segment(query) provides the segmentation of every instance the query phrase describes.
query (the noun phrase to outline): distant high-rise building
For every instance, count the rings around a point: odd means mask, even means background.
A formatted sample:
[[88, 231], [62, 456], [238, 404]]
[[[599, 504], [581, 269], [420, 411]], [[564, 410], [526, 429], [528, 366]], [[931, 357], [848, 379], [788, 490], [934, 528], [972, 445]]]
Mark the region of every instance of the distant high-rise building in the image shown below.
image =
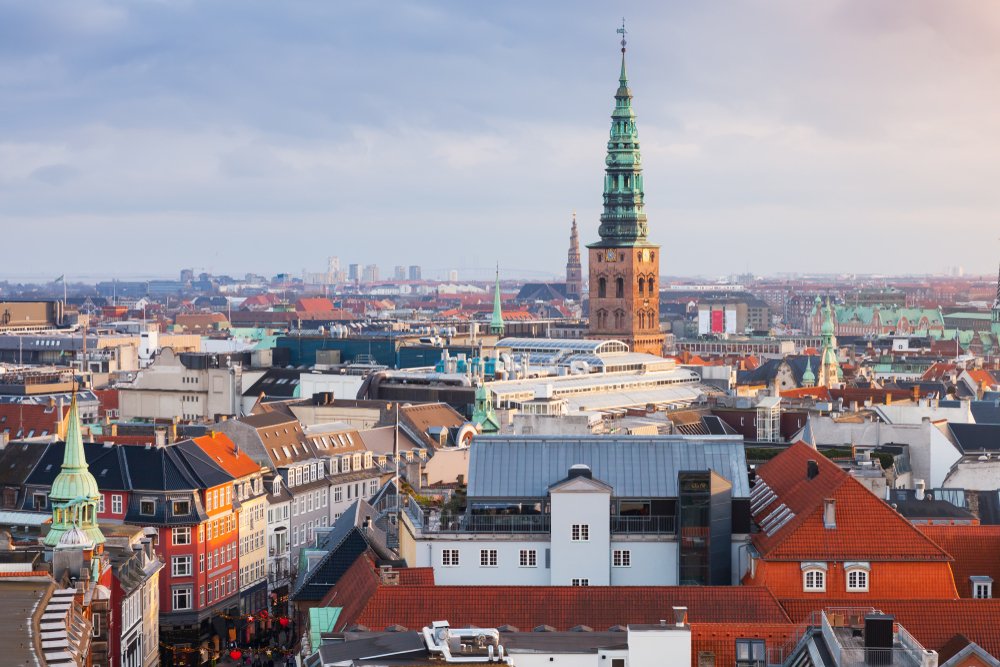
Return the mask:
[[567, 297], [576, 301], [580, 300], [582, 293], [582, 268], [576, 217], [575, 211], [573, 215], [570, 240], [570, 244], [566, 269], [566, 293]]
[[637, 130], [625, 65], [625, 41], [623, 28], [621, 68], [607, 151], [602, 214], [599, 229], [600, 240], [589, 245], [589, 338], [617, 338], [628, 344], [633, 351], [662, 355], [664, 337], [659, 328], [659, 246], [647, 241], [648, 226], [644, 206], [643, 178]]
[[454, 269], [448, 271], [448, 281], [451, 282], [457, 282], [458, 280], [458, 271]]
[[348, 277], [351, 282], [358, 282], [361, 277], [361, 264], [353, 263], [349, 265], [348, 273]]
[[335, 275], [340, 272], [340, 261], [339, 257], [335, 256], [329, 256], [328, 259], [328, 272]]
[[411, 265], [408, 270], [409, 280], [414, 281], [418, 281], [422, 279], [422, 271], [420, 265]]
[[406, 280], [407, 272], [406, 267], [401, 265], [397, 265], [394, 269], [394, 280]]
[[180, 272], [180, 282], [185, 283], [191, 283], [194, 279], [194, 273], [192, 269], [182, 269]]
[[362, 277], [362, 282], [369, 283], [373, 283], [379, 281], [379, 268], [376, 264], [365, 265]]

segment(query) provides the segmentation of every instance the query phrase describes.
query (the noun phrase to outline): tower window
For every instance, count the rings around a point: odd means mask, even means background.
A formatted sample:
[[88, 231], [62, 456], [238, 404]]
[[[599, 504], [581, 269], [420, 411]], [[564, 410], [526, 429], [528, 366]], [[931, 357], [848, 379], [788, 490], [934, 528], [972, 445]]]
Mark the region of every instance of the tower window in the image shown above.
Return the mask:
[[606, 279], [603, 277], [601, 277], [598, 282], [598, 297], [602, 298], [606, 297]]
[[616, 298], [624, 298], [624, 282], [623, 278], [619, 277], [616, 280]]
[[645, 279], [640, 277], [638, 283], [638, 292], [639, 296], [643, 296], [644, 295], [645, 287]]

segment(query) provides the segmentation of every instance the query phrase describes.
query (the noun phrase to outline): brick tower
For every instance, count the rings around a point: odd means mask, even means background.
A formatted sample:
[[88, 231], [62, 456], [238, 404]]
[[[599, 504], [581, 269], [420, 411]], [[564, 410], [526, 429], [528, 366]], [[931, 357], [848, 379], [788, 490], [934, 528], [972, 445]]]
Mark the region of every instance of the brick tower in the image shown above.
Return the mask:
[[613, 338], [627, 343], [632, 351], [662, 355], [664, 338], [659, 326], [659, 246], [647, 241], [647, 219], [644, 210], [643, 178], [637, 130], [625, 65], [625, 26], [618, 31], [622, 34], [622, 57], [619, 84], [616, 94], [607, 153], [602, 213], [599, 230], [600, 240], [587, 246], [589, 253], [589, 323], [588, 338]]

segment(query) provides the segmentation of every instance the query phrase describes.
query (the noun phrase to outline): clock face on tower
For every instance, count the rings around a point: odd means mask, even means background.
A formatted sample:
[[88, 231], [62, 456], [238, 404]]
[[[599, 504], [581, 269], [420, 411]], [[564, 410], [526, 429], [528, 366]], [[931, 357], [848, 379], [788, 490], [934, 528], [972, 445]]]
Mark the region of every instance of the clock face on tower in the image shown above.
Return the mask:
[[606, 261], [610, 262], [614, 262], [616, 257], [616, 253], [614, 249], [607, 249], [606, 254]]

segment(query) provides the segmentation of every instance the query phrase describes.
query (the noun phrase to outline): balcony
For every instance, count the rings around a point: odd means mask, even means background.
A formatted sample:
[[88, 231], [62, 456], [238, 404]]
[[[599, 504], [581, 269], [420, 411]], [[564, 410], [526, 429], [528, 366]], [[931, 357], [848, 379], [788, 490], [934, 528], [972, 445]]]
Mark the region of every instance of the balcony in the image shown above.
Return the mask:
[[438, 532], [499, 533], [549, 533], [551, 516], [546, 514], [524, 515], [515, 515], [461, 515], [438, 523]]
[[675, 534], [675, 517], [664, 515], [642, 516], [623, 516], [613, 515], [610, 519], [610, 533], [618, 535], [671, 534]]

